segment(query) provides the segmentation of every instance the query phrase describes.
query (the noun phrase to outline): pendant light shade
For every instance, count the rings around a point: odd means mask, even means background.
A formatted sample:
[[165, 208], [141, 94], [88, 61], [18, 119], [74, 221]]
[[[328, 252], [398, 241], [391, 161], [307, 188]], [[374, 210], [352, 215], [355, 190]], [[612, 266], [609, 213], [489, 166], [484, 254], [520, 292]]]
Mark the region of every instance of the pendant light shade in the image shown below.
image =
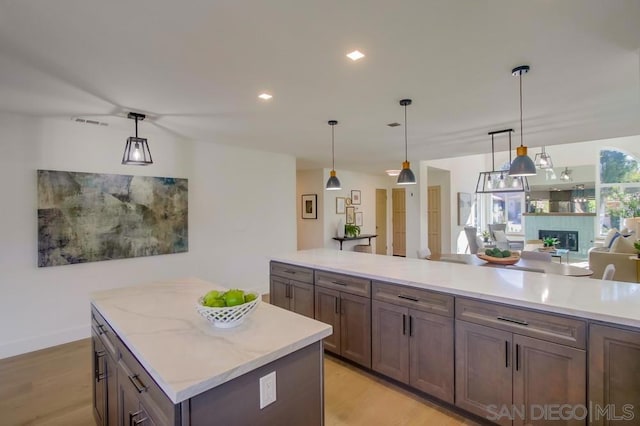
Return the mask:
[[553, 168], [553, 162], [550, 155], [545, 151], [545, 147], [543, 145], [541, 152], [537, 154], [536, 154], [534, 162], [535, 166], [540, 169], [546, 169]]
[[138, 121], [144, 120], [147, 116], [138, 113], [130, 112], [127, 117], [135, 120], [135, 137], [128, 137], [122, 159], [122, 165], [138, 165], [145, 166], [153, 163], [148, 144], [147, 139], [138, 137]]
[[332, 169], [330, 172], [330, 176], [326, 184], [326, 190], [341, 190], [341, 184], [339, 180], [336, 175], [335, 166], [334, 142], [334, 126], [338, 124], [338, 121], [334, 120], [331, 120], [327, 122], [331, 126], [332, 132]]
[[404, 125], [405, 135], [405, 161], [403, 162], [402, 169], [399, 175], [398, 174], [397, 184], [401, 185], [405, 185], [416, 184], [416, 179], [414, 174], [410, 168], [410, 163], [408, 160], [408, 152], [407, 129], [407, 116], [406, 107], [412, 104], [412, 99], [403, 99], [399, 102], [404, 108], [404, 115], [405, 121]]
[[527, 147], [523, 145], [523, 130], [522, 107], [522, 75], [527, 73], [531, 68], [527, 65], [523, 65], [512, 69], [512, 75], [519, 77], [520, 95], [520, 138], [521, 144], [517, 149], [517, 156], [510, 165], [509, 176], [531, 176], [536, 175], [537, 171], [534, 162], [527, 154]]

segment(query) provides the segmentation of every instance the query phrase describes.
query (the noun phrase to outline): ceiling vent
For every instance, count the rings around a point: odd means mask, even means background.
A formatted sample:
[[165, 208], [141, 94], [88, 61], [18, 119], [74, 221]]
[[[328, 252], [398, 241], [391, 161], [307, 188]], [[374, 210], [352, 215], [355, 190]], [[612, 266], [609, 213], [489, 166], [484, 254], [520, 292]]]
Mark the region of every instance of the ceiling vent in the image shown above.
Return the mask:
[[108, 126], [109, 124], [107, 123], [92, 119], [87, 119], [80, 117], [72, 117], [71, 120], [77, 123], [84, 124], [89, 124], [99, 126]]

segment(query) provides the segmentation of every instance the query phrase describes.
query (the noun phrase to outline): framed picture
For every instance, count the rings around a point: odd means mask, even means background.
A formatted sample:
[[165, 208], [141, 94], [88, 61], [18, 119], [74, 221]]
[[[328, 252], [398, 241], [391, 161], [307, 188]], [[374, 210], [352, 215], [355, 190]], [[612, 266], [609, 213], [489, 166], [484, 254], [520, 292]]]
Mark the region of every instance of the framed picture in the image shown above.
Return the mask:
[[345, 214], [345, 198], [343, 197], [336, 197], [336, 214]]
[[347, 207], [346, 208], [346, 224], [354, 224], [355, 222], [355, 207], [351, 206]]
[[353, 205], [360, 205], [361, 203], [361, 191], [359, 190], [351, 190], [351, 201]]
[[362, 227], [363, 225], [363, 212], [356, 212], [355, 215], [355, 225]]
[[302, 219], [317, 219], [317, 194], [302, 194]]
[[470, 222], [469, 221], [472, 211], [473, 199], [473, 195], [468, 193], [458, 192], [458, 225], [463, 226]]

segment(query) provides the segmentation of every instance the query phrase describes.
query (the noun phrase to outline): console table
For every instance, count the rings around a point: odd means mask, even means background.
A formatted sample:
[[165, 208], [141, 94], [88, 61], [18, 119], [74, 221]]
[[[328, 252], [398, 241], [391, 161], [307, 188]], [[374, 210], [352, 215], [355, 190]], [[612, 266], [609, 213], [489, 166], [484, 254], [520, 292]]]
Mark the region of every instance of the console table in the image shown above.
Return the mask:
[[368, 239], [368, 245], [371, 245], [371, 238], [373, 238], [377, 237], [377, 234], [360, 234], [359, 236], [353, 237], [333, 237], [333, 240], [335, 240], [339, 242], [340, 246], [340, 250], [342, 250], [342, 243], [345, 241], [350, 241], [357, 240]]

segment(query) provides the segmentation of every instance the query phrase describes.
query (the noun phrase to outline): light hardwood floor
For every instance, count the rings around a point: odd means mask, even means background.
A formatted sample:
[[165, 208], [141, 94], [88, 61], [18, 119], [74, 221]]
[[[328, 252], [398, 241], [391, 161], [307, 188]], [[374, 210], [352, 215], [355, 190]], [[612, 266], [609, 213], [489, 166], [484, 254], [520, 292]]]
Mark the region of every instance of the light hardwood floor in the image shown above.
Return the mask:
[[[0, 426], [27, 425], [92, 426], [94, 423], [91, 404], [91, 353], [90, 338], [27, 354], [0, 360]], [[440, 426], [471, 425], [476, 424], [443, 409], [422, 398], [330, 356], [325, 356], [325, 425], [330, 426], [355, 425], [426, 425]]]

